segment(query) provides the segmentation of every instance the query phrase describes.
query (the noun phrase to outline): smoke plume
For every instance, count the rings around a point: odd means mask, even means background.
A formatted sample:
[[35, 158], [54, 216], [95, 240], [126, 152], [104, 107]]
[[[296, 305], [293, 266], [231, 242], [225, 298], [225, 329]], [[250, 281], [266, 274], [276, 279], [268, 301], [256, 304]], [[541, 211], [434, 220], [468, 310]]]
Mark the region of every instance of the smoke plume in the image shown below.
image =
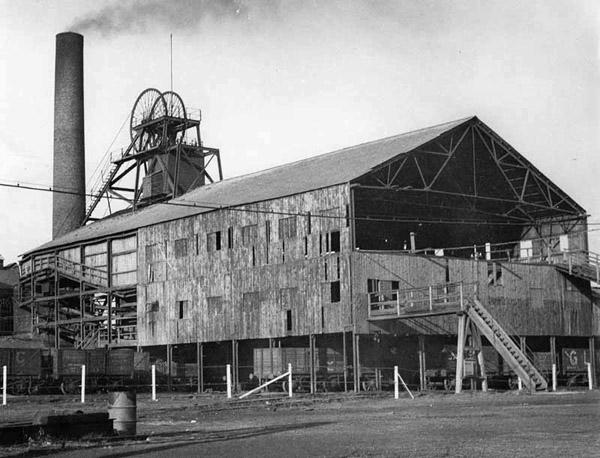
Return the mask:
[[243, 0], [130, 0], [106, 6], [98, 11], [77, 19], [68, 29], [79, 33], [95, 32], [104, 35], [143, 33], [156, 28], [164, 28], [170, 30], [192, 30], [198, 27], [203, 20], [210, 19], [217, 21], [237, 20], [242, 21], [249, 19], [250, 7], [254, 8], [262, 3]]

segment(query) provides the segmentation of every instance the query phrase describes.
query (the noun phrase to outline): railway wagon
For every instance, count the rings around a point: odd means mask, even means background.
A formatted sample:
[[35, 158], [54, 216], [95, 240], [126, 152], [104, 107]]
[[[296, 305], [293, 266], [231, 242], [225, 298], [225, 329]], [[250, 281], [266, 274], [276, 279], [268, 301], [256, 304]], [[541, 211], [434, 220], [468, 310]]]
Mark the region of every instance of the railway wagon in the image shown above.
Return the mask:
[[[294, 347], [278, 348], [254, 348], [254, 370], [252, 374], [257, 385], [284, 373], [288, 370], [288, 364], [292, 365], [293, 382], [295, 391], [310, 391], [311, 354], [309, 348], [301, 347]], [[344, 373], [343, 356], [333, 348], [315, 348], [314, 365], [317, 391], [337, 391], [343, 387]], [[287, 389], [287, 380], [283, 380], [282, 384], [283, 390]]]
[[56, 349], [0, 348], [0, 366], [7, 366], [8, 381], [7, 387], [10, 394], [61, 393], [66, 394], [76, 392], [80, 389], [82, 366], [86, 365], [86, 385], [90, 391], [114, 388], [123, 385], [141, 385], [149, 383], [149, 372], [148, 355], [144, 353], [138, 353], [131, 349], [101, 349], [83, 350], [70, 348]]

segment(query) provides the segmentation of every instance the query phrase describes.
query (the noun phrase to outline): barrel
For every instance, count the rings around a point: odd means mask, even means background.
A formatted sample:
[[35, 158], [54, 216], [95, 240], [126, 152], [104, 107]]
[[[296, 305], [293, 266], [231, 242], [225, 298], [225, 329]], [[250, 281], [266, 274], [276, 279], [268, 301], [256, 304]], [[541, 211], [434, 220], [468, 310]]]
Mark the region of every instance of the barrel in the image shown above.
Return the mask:
[[136, 393], [132, 390], [127, 391], [121, 391], [109, 392], [109, 406], [108, 408], [109, 418], [113, 419], [113, 429], [120, 435], [136, 435], [136, 423], [137, 419], [136, 410]]

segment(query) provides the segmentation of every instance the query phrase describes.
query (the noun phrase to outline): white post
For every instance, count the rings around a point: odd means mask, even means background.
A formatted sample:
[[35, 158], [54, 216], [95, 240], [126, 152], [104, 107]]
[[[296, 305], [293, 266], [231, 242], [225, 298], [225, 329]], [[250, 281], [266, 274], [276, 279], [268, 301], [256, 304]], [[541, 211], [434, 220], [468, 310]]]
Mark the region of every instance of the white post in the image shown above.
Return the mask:
[[394, 397], [395, 399], [399, 399], [399, 389], [398, 370], [398, 366], [394, 366]]
[[288, 373], [289, 371], [288, 380], [288, 394], [290, 398], [293, 396], [292, 387], [292, 367], [291, 363], [288, 363]]
[[231, 365], [227, 363], [226, 368], [226, 377], [227, 393], [227, 397], [228, 399], [232, 398], [231, 376]]
[[81, 403], [85, 403], [85, 388], [86, 390], [85, 384], [86, 368], [85, 364], [81, 366]]
[[3, 400], [2, 405], [6, 405], [7, 403], [7, 367], [5, 364], [3, 367], [3, 385], [2, 387], [3, 391], [3, 395], [2, 393]]
[[522, 391], [523, 386], [522, 384], [522, 380], [519, 376], [518, 378], [518, 390], [521, 391]]
[[592, 371], [591, 362], [587, 362], [587, 368], [588, 382], [588, 386], [589, 390], [593, 390], [593, 386]]
[[156, 401], [157, 400], [156, 395], [156, 367], [154, 364], [151, 366], [152, 372], [151, 370], [152, 388], [152, 401]]
[[552, 365], [552, 391], [557, 391], [557, 370], [556, 365], [554, 362]]

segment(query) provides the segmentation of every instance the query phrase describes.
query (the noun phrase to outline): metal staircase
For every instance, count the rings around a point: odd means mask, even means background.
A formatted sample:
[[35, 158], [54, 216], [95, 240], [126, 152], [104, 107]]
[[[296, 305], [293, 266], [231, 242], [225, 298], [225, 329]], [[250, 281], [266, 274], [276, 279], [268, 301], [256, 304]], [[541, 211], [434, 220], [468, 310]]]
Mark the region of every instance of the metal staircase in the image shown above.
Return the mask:
[[508, 335], [500, 325], [485, 308], [477, 298], [473, 297], [468, 303], [466, 309], [467, 315], [512, 369], [520, 378], [525, 386], [527, 386], [531, 391], [542, 390], [546, 390], [548, 385], [545, 379], [535, 367], [533, 363], [520, 348], [518, 344]]

